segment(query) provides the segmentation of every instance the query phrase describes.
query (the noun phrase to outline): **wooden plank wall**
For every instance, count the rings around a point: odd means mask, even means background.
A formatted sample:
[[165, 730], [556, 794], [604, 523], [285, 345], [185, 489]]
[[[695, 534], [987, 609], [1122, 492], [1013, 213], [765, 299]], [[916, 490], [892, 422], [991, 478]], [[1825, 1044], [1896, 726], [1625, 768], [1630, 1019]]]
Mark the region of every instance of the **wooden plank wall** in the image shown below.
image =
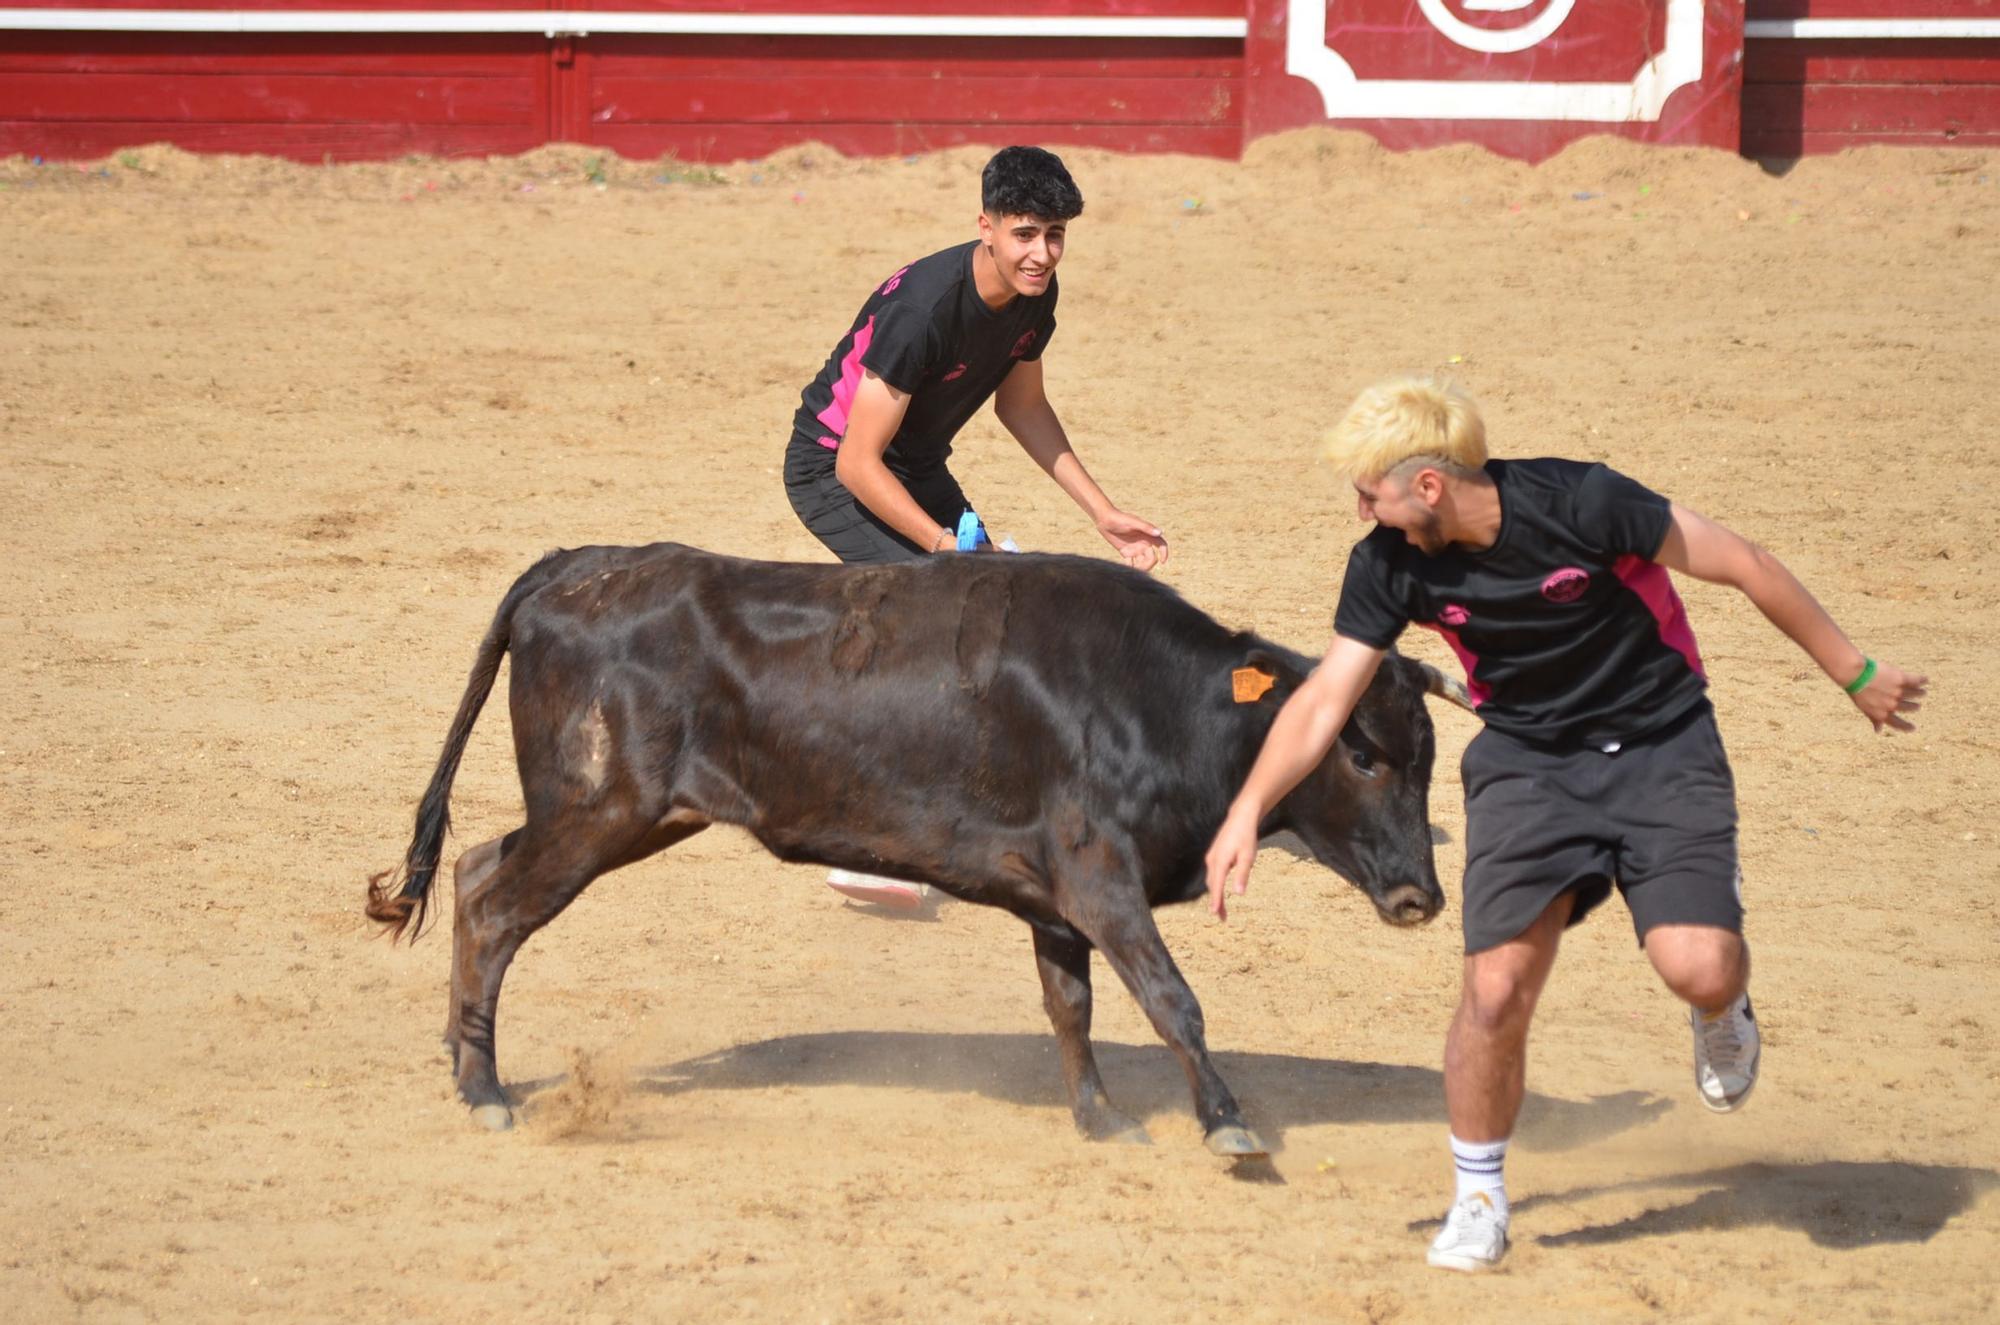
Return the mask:
[[[670, 153], [692, 162], [757, 157], [814, 138], [851, 154], [900, 154], [966, 143], [1040, 142], [1233, 157], [1242, 150], [1241, 39], [636, 35], [307, 35], [0, 31], [0, 152], [83, 159], [162, 140], [195, 150], [268, 153], [307, 161], [379, 158], [412, 152], [449, 156], [518, 152], [551, 140], [595, 144], [640, 159]], [[603, 0], [619, 10], [821, 14], [1001, 13], [1011, 16], [1242, 17], [1244, 0], [1004, 0], [996, 6], [942, 5], [932, 0], [656, 0], [649, 4]], [[114, 0], [121, 8], [468, 10], [548, 8], [520, 0]], [[83, 7], [83, 0], [11, 0], [18, 7]]]
[[92, 159], [126, 147], [166, 141], [190, 150], [262, 153], [305, 161], [381, 159], [412, 152], [447, 156], [519, 153], [549, 140], [547, 40], [538, 35], [444, 36], [378, 35], [255, 35], [15, 32], [0, 34], [0, 153], [36, 154], [52, 159]]
[[802, 139], [820, 140], [847, 154], [904, 154], [967, 143], [999, 145], [1023, 141], [1234, 157], [1242, 149], [1240, 40], [744, 37], [617, 37], [577, 42], [578, 76], [586, 102], [563, 136], [644, 158], [670, 150], [686, 159], [721, 160], [754, 157]]
[[[1750, 35], [1745, 42], [1742, 152], [1754, 158], [1790, 158], [1870, 143], [1940, 146], [2000, 146], [2000, 39], [1850, 38], [1769, 38]], [[1749, 0], [1748, 19], [2000, 19], [2000, 0]]]
[[[1043, 142], [1235, 157], [1244, 143], [1246, 89], [1258, 70], [1239, 39], [790, 36], [292, 35], [12, 31], [0, 32], [0, 152], [86, 159], [161, 140], [197, 150], [264, 152], [305, 160], [514, 153], [551, 140], [595, 144], [631, 156], [726, 162], [814, 138], [849, 153], [900, 154], [966, 143]], [[2000, 144], [2000, 39], [1771, 38], [1753, 32], [1744, 43], [1741, 150], [1754, 157], [1790, 157], [1870, 142], [1978, 146]], [[1748, 0], [1748, 19], [2000, 19], [2000, 0]], [[1011, 16], [1246, 17], [1270, 27], [1283, 6], [1264, 0], [1003, 0], [992, 9]], [[973, 6], [905, 0], [637, 0], [645, 9], [827, 14], [968, 12]], [[118, 7], [295, 10], [360, 4], [375, 10], [547, 9], [537, 0], [116, 0]], [[1265, 79], [1305, 88], [1299, 122], [1319, 121], [1312, 92], [1300, 80]], [[89, 0], [12, 0], [13, 6], [59, 8]], [[1439, 132], [1413, 120], [1403, 132]]]

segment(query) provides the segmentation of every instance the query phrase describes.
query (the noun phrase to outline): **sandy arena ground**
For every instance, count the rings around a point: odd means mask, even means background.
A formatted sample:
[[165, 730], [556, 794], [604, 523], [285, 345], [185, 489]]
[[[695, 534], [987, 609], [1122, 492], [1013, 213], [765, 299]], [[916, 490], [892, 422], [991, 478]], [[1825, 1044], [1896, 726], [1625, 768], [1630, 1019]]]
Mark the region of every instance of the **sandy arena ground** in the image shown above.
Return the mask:
[[[502, 999], [501, 1069], [526, 1111], [508, 1136], [470, 1125], [440, 1054], [449, 930], [393, 948], [362, 922], [363, 878], [397, 862], [479, 635], [511, 578], [550, 546], [673, 539], [764, 558], [822, 558], [783, 499], [779, 458], [795, 397], [871, 285], [909, 259], [971, 235], [980, 151], [854, 162], [812, 148], [720, 171], [551, 151], [520, 160], [321, 169], [146, 149], [82, 169], [0, 161], [0, 415], [7, 687], [0, 697], [0, 1319], [205, 1320], [975, 1321], [1992, 1320], [2000, 1310], [2000, 1010], [1995, 508], [1992, 366], [2000, 360], [2000, 159], [1876, 149], [1770, 176], [1731, 156], [1587, 142], [1533, 171], [1468, 150], [1395, 158], [1344, 135], [1266, 141], [1243, 164], [1068, 152], [1090, 206], [1073, 230], [1050, 388], [1084, 457], [1114, 497], [1169, 529], [1172, 583], [1219, 618], [1318, 651], [1355, 520], [1312, 443], [1354, 390], [1387, 372], [1448, 367], [1484, 402], [1498, 452], [1603, 458], [1772, 547], [1867, 648], [1932, 676], [1918, 736], [1878, 739], [1836, 689], [1735, 594], [1684, 583], [1738, 773], [1766, 1073], [1746, 1113], [1716, 1119], [1694, 1101], [1682, 1011], [1649, 975], [1617, 905], [1571, 937], [1542, 1010], [1511, 1179], [1517, 1246], [1502, 1275], [1479, 1282], [1426, 1269], [1421, 1252], [1449, 1191], [1439, 1065], [1458, 974], [1459, 754], [1474, 723], [1444, 710], [1434, 812], [1451, 909], [1429, 929], [1392, 933], [1340, 879], [1273, 849], [1226, 927], [1187, 907], [1162, 917], [1229, 1079], [1277, 1153], [1269, 1169], [1235, 1176], [1202, 1150], [1177, 1065], [1106, 973], [1097, 1033], [1110, 1089], [1157, 1137], [1151, 1149], [1094, 1148], [1073, 1135], [1024, 926], [962, 903], [916, 923], [873, 916], [723, 830], [602, 881], [522, 954]], [[962, 439], [959, 472], [995, 527], [1038, 549], [1107, 551], [986, 416]], [[455, 852], [519, 821], [506, 706], [487, 707], [457, 784]]]

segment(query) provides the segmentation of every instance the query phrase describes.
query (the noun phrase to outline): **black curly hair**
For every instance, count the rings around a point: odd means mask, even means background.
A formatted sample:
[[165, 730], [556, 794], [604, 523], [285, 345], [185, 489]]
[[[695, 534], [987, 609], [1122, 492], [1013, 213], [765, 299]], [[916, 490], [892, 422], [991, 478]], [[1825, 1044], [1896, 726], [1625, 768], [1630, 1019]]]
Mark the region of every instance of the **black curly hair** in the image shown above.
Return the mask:
[[982, 207], [988, 217], [1029, 216], [1045, 221], [1067, 221], [1081, 214], [1084, 205], [1081, 193], [1059, 157], [1041, 148], [1020, 145], [1003, 148], [988, 161], [982, 175]]

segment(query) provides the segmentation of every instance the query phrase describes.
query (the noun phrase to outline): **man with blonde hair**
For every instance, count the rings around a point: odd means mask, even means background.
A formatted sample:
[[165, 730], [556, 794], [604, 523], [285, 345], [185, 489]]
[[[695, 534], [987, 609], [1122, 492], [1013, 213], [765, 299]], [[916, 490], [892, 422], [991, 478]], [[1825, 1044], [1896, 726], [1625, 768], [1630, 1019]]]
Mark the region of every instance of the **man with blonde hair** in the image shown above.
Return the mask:
[[1756, 1082], [1761, 1045], [1747, 989], [1733, 780], [1707, 697], [1701, 658], [1668, 569], [1740, 590], [1841, 688], [1877, 730], [1911, 731], [1926, 679], [1863, 656], [1799, 581], [1765, 550], [1605, 466], [1558, 459], [1490, 460], [1478, 408], [1453, 386], [1401, 378], [1365, 390], [1329, 438], [1328, 454], [1354, 482], [1360, 518], [1376, 524], [1350, 553], [1331, 645], [1315, 672], [1284, 705], [1206, 858], [1211, 908], [1224, 917], [1226, 891], [1244, 892], [1264, 817], [1329, 751], [1386, 651], [1411, 622], [1438, 632], [1465, 666], [1470, 697], [1485, 726], [1462, 758], [1467, 823], [1462, 997], [1447, 1037], [1444, 1078], [1458, 1190], [1428, 1261], [1458, 1271], [1495, 1267], [1508, 1247], [1503, 1155], [1523, 1099], [1527, 1030], [1565, 930], [1619, 889], [1644, 951], [1666, 986], [1690, 1006], [1698, 1098], [1716, 1113], [1739, 1108]]

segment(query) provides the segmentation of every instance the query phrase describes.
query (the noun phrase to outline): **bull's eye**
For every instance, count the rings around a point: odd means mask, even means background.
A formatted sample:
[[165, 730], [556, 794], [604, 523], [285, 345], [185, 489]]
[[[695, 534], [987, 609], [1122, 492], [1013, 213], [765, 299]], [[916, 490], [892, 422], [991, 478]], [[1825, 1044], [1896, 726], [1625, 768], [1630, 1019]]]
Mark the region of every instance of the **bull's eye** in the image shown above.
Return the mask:
[[1350, 760], [1353, 767], [1362, 776], [1372, 778], [1378, 774], [1379, 768], [1374, 758], [1366, 752], [1357, 750], [1350, 753]]

